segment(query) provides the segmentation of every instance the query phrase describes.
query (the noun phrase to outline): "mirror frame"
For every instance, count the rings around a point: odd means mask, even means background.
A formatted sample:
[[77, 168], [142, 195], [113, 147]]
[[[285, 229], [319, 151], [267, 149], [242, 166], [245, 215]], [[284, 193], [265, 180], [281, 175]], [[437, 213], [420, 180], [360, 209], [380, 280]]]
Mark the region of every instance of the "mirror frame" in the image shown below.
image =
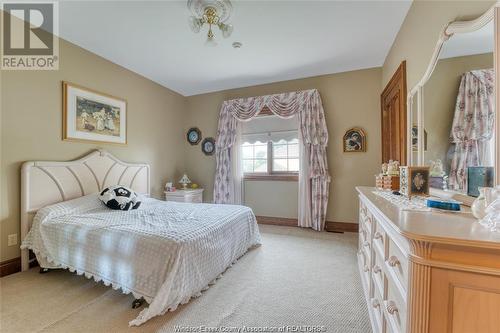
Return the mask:
[[[424, 116], [423, 107], [424, 97], [423, 88], [425, 84], [430, 78], [437, 64], [444, 45], [452, 36], [456, 34], [472, 32], [480, 29], [493, 20], [494, 20], [494, 59], [495, 81], [500, 83], [500, 75], [499, 71], [500, 59], [500, 35], [499, 31], [500, 25], [500, 1], [498, 1], [478, 18], [468, 21], [454, 21], [446, 25], [442, 31], [436, 45], [429, 64], [423, 76], [417, 84], [408, 92], [407, 99], [407, 156], [408, 165], [424, 166]], [[495, 116], [495, 185], [500, 186], [500, 116]], [[432, 188], [430, 194], [434, 196], [457, 199], [467, 205], [471, 204], [475, 198], [462, 193], [450, 190], [441, 190]], [[413, 104], [416, 97], [417, 103], [418, 153], [416, 162], [413, 159], [413, 152], [411, 138], [411, 131], [413, 124]], [[495, 91], [495, 107], [497, 111], [500, 105], [500, 85], [496, 84]]]

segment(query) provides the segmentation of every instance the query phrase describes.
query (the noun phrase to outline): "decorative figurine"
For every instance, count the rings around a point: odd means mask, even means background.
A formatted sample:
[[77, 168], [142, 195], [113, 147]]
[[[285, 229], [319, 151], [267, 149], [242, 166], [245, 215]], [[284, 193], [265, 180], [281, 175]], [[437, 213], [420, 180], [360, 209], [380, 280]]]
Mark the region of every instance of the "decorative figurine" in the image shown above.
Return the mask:
[[387, 175], [388, 168], [388, 164], [387, 163], [383, 163], [381, 168], [382, 170], [382, 175]]
[[433, 188], [441, 189], [445, 190], [447, 187], [447, 177], [445, 172], [444, 171], [443, 162], [439, 159], [438, 159], [434, 161], [430, 160], [430, 173], [429, 186]]
[[388, 164], [387, 170], [387, 174], [393, 176], [399, 176], [399, 162], [397, 161], [390, 160]]
[[439, 159], [435, 160], [437, 161], [430, 161], [430, 176], [433, 177], [443, 177], [445, 174], [443, 167], [442, 161]]

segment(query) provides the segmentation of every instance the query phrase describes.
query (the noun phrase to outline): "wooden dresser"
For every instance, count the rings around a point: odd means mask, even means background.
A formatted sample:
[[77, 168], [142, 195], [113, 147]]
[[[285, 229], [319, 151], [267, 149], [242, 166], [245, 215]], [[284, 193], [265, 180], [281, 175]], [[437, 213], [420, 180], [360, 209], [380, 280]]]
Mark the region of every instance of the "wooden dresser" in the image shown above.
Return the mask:
[[385, 199], [373, 193], [376, 188], [366, 187], [356, 187], [359, 194], [359, 240], [358, 263], [372, 327], [374, 332], [410, 332], [414, 333], [433, 332], [474, 333], [500, 332], [500, 233], [493, 233], [479, 224], [470, 213], [420, 212], [402, 210]]

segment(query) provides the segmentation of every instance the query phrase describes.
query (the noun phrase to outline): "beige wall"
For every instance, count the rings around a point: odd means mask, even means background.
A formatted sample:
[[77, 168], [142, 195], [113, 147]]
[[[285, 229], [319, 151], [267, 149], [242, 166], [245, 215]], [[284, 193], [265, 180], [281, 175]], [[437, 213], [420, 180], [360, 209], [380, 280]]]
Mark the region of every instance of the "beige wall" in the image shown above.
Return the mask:
[[[56, 71], [4, 71], [1, 75], [2, 132], [1, 141], [1, 231], [0, 262], [19, 256], [18, 246], [7, 247], [7, 234], [20, 233], [19, 216], [19, 203], [20, 167], [22, 162], [28, 160], [68, 160], [78, 158], [96, 148], [104, 148], [123, 160], [130, 162], [143, 162], [151, 164], [151, 183], [153, 196], [160, 196], [167, 178], [178, 177], [183, 170], [183, 150], [184, 134], [182, 126], [186, 98], [136, 74], [80, 48], [61, 40], [60, 45], [60, 69]], [[128, 144], [124, 146], [70, 142], [61, 140], [62, 123], [62, 88], [61, 84], [63, 80], [73, 82], [103, 92], [126, 99], [128, 103]]]
[[245, 181], [244, 188], [244, 204], [252, 208], [256, 216], [282, 217], [285, 218], [298, 218], [298, 182], [290, 181]]
[[[315, 88], [319, 89], [322, 99], [329, 133], [328, 160], [332, 180], [327, 218], [328, 221], [357, 222], [357, 202], [354, 187], [358, 185], [374, 185], [373, 175], [378, 172], [381, 158], [380, 110], [379, 105], [381, 86], [381, 69], [377, 68], [315, 77], [224, 91], [189, 97], [184, 121], [184, 131], [193, 126], [199, 127], [204, 137], [215, 136], [220, 107], [223, 101], [229, 99], [263, 95]], [[205, 187], [204, 201], [212, 201], [213, 181], [215, 170], [215, 158], [204, 156], [199, 146], [191, 146], [186, 142], [184, 146], [186, 150], [185, 161], [187, 171], [192, 179]], [[347, 128], [359, 126], [366, 130], [368, 139], [368, 151], [364, 153], [342, 153], [342, 138]], [[279, 197], [266, 194], [265, 206], [262, 198], [258, 199], [247, 198], [247, 202], [258, 212], [274, 213], [267, 210], [270, 206], [283, 205], [278, 209], [296, 211], [297, 200], [279, 200]]]
[[386, 85], [397, 68], [403, 60], [407, 60], [407, 85], [409, 90], [421, 79], [427, 67], [440, 34], [446, 24], [457, 19], [472, 19], [478, 17], [494, 4], [496, 1], [438, 1], [414, 0], [411, 7], [384, 63], [382, 73], [382, 86]]
[[428, 164], [429, 160], [441, 159], [447, 168], [446, 160], [446, 156], [449, 146], [449, 138], [461, 76], [466, 72], [477, 69], [482, 69], [493, 68], [493, 53], [458, 57], [439, 60], [433, 73], [430, 79], [424, 86], [424, 114], [425, 128], [428, 135], [428, 148], [425, 154], [425, 163]]

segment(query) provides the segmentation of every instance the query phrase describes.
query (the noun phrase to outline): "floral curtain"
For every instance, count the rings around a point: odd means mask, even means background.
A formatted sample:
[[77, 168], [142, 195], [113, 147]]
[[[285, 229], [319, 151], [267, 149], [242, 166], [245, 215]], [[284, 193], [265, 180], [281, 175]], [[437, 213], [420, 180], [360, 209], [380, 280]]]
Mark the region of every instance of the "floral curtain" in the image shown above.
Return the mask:
[[467, 187], [467, 167], [472, 166], [486, 166], [491, 162], [487, 157], [491, 148], [490, 144], [493, 135], [495, 114], [494, 105], [495, 101], [494, 96], [494, 69], [486, 69], [484, 70], [476, 70], [468, 72], [462, 75], [458, 93], [450, 137], [451, 144], [450, 149], [451, 160], [450, 167], [449, 184], [451, 189], [460, 190], [465, 190]]
[[290, 118], [297, 114], [301, 138], [307, 155], [305, 159], [308, 164], [308, 174], [303, 177], [299, 177], [302, 187], [306, 186], [310, 191], [307, 200], [299, 200], [299, 210], [306, 211], [310, 215], [307, 219], [299, 216], [299, 226], [310, 227], [316, 230], [320, 230], [324, 228], [329, 192], [330, 177], [328, 171], [326, 152], [328, 135], [322, 103], [319, 93], [315, 88], [311, 90], [225, 101], [222, 106], [219, 119], [216, 142], [216, 171], [214, 187], [214, 203], [234, 203], [234, 193], [231, 148], [235, 144], [239, 122], [249, 120], [255, 116], [266, 106], [276, 115], [282, 118]]

